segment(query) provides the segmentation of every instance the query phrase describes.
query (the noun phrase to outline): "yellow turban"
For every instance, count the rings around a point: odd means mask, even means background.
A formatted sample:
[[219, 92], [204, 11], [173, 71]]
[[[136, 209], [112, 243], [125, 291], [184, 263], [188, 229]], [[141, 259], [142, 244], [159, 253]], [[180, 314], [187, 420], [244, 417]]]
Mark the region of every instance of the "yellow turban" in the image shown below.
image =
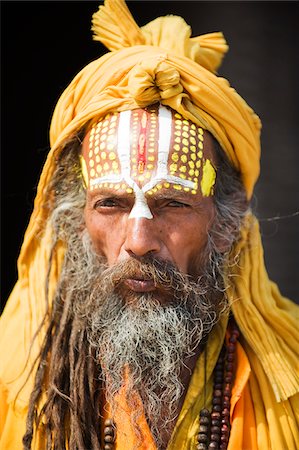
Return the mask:
[[[107, 0], [93, 16], [93, 28], [95, 40], [100, 40], [112, 51], [85, 67], [74, 79], [62, 95], [55, 109], [50, 134], [52, 148], [49, 154], [41, 176], [31, 220], [26, 233], [18, 264], [19, 280], [13, 292], [4, 314], [4, 324], [14, 315], [14, 325], [3, 327], [2, 342], [9, 342], [12, 353], [23, 347], [18, 364], [23, 367], [26, 362], [26, 352], [45, 312], [46, 307], [45, 292], [46, 271], [52, 240], [52, 230], [47, 220], [50, 210], [45, 195], [56, 165], [57, 155], [65, 141], [88, 124], [110, 111], [119, 111], [143, 107], [158, 101], [172, 108], [195, 123], [211, 132], [220, 143], [232, 164], [240, 172], [249, 200], [259, 173], [260, 145], [260, 120], [226, 80], [214, 74], [228, 48], [221, 32], [191, 38], [191, 29], [182, 18], [171, 16], [157, 19], [141, 28], [137, 26], [123, 0]], [[227, 290], [234, 314], [249, 347], [258, 358], [278, 401], [284, 400], [299, 391], [299, 379], [295, 367], [297, 347], [296, 334], [295, 306], [280, 295], [278, 290], [268, 279], [264, 265], [258, 225], [254, 217], [249, 215], [243, 229], [241, 239], [232, 253], [232, 259], [237, 253], [240, 259], [232, 275], [227, 281]], [[54, 292], [59, 277], [64, 250], [61, 244], [55, 250], [51, 271], [50, 294]], [[13, 399], [29, 374], [26, 368], [13, 384], [9, 385], [10, 398]], [[10, 380], [15, 373], [7, 354], [2, 362], [7, 372], [0, 374], [4, 380]], [[26, 405], [32, 385], [30, 381], [17, 399], [19, 403]], [[32, 360], [38, 350], [40, 343], [36, 339], [32, 353]]]
[[85, 67], [74, 79], [61, 97], [55, 110], [50, 131], [51, 145], [57, 148], [66, 137], [95, 117], [104, 115], [108, 111], [131, 109], [148, 106], [158, 101], [178, 111], [184, 116], [212, 133], [222, 146], [231, 162], [241, 174], [248, 198], [252, 195], [253, 188], [259, 174], [260, 146], [260, 120], [254, 112], [229, 84], [228, 81], [214, 74], [228, 48], [222, 33], [213, 33], [190, 39], [191, 29], [181, 17], [171, 16], [158, 18], [141, 28], [137, 26], [122, 0], [107, 0], [93, 16], [94, 39], [101, 41], [112, 51]]

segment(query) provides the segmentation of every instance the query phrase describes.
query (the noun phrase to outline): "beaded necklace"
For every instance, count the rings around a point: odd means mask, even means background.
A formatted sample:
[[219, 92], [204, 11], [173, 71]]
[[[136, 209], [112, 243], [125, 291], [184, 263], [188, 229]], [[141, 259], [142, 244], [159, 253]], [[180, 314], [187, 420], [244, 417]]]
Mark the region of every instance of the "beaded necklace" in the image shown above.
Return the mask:
[[226, 450], [228, 445], [230, 432], [230, 405], [231, 393], [234, 379], [235, 365], [235, 357], [236, 343], [239, 336], [239, 331], [235, 322], [232, 322], [232, 331], [227, 347], [224, 343], [214, 370], [213, 379], [214, 384], [213, 389], [212, 410], [211, 414], [207, 408], [203, 408], [200, 412], [200, 419], [199, 432], [197, 436], [197, 450]]
[[[223, 344], [222, 348], [213, 372], [213, 388], [212, 409], [211, 413], [206, 407], [202, 409], [199, 414], [199, 432], [197, 436], [197, 441], [196, 450], [226, 450], [228, 445], [230, 433], [230, 402], [235, 370], [235, 356], [236, 344], [240, 333], [236, 324], [232, 319], [231, 324], [232, 330], [228, 345]], [[107, 419], [104, 423], [104, 450], [113, 450], [115, 445], [116, 435], [116, 427], [112, 419]]]

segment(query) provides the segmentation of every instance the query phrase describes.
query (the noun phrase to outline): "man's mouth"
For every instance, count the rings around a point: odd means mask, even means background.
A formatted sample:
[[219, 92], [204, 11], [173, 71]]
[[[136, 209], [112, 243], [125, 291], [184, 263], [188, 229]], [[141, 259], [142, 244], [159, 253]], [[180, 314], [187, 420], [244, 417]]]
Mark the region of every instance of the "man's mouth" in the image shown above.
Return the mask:
[[145, 279], [141, 277], [140, 278], [136, 277], [137, 278], [129, 278], [124, 281], [124, 284], [131, 290], [137, 292], [150, 292], [155, 290], [156, 288], [155, 284], [153, 279]]

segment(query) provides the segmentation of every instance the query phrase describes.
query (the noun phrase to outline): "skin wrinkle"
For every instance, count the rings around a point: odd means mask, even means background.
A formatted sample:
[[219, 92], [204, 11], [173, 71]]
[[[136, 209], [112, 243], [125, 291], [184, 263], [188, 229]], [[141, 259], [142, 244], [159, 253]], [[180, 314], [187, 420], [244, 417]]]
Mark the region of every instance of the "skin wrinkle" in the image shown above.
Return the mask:
[[[245, 194], [239, 179], [214, 143], [217, 155], [218, 177], [214, 199], [214, 219], [206, 244], [199, 261], [206, 260], [206, 269], [201, 268], [198, 280], [180, 272], [170, 278], [170, 273], [177, 270], [168, 264], [169, 271], [160, 270], [161, 260], [155, 261], [160, 271], [153, 275], [158, 284], [170, 283], [173, 294], [169, 304], [161, 304], [153, 293], [138, 295], [128, 301], [120, 296], [117, 290], [111, 296], [111, 287], [118, 279], [127, 263], [122, 261], [118, 268], [108, 267], [105, 259], [95, 253], [85, 226], [82, 212], [85, 204], [85, 194], [79, 177], [79, 146], [71, 142], [63, 151], [58, 162], [58, 168], [48, 192], [56, 191], [56, 197], [51, 220], [56, 233], [56, 240], [66, 241], [68, 248], [50, 319], [50, 325], [40, 357], [40, 368], [46, 363], [51, 375], [42, 413], [49, 444], [59, 449], [65, 447], [65, 435], [59, 431], [69, 422], [68, 438], [70, 450], [77, 448], [100, 448], [99, 426], [101, 405], [100, 401], [104, 384], [112, 398], [122, 381], [123, 365], [133, 355], [133, 378], [128, 390], [136, 388], [140, 391], [152, 432], [160, 449], [164, 449], [171, 432], [186, 388], [185, 378], [183, 387], [181, 375], [186, 365], [190, 376], [192, 370], [181, 354], [193, 354], [196, 341], [188, 338], [194, 334], [199, 342], [201, 336], [208, 331], [226, 306], [222, 273], [229, 249], [238, 236], [241, 223], [246, 210]], [[30, 402], [24, 448], [30, 449], [37, 406], [45, 381], [45, 373], [42, 369], [38, 374]], [[134, 326], [136, 315], [140, 315], [139, 326], [143, 332], [144, 325], [156, 327], [155, 336], [163, 332], [158, 341], [148, 340], [149, 332], [142, 337]], [[105, 368], [119, 364], [114, 381], [109, 385]], [[116, 352], [116, 359], [103, 360], [111, 354], [108, 350], [112, 345], [123, 352], [122, 356]], [[200, 302], [188, 301], [194, 292], [194, 282], [200, 290]], [[162, 422], [157, 423], [157, 411], [161, 412]], [[120, 334], [123, 330], [131, 335], [131, 343], [128, 343], [128, 335]], [[168, 362], [161, 362], [159, 348]], [[140, 412], [136, 412], [130, 420], [134, 421]], [[143, 352], [143, 357], [138, 361], [139, 351]], [[62, 314], [65, 318], [63, 328], [61, 320]], [[72, 406], [65, 400], [70, 397]], [[200, 320], [205, 316], [206, 324]], [[216, 303], [211, 305], [211, 297]], [[220, 247], [228, 251], [219, 251]]]

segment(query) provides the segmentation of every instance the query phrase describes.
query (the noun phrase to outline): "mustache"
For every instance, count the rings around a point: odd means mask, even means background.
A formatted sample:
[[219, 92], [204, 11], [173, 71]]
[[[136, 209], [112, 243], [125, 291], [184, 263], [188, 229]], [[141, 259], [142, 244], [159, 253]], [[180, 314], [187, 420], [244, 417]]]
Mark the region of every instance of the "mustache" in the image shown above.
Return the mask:
[[181, 298], [182, 294], [187, 296], [195, 290], [200, 294], [205, 294], [205, 287], [198, 282], [192, 280], [191, 276], [180, 271], [177, 266], [169, 261], [158, 258], [152, 255], [146, 255], [148, 256], [138, 258], [132, 257], [129, 259], [116, 264], [103, 270], [101, 274], [101, 279], [108, 288], [109, 289], [118, 289], [127, 279], [148, 280], [153, 280], [157, 290], [172, 291], [175, 297], [177, 296]]

